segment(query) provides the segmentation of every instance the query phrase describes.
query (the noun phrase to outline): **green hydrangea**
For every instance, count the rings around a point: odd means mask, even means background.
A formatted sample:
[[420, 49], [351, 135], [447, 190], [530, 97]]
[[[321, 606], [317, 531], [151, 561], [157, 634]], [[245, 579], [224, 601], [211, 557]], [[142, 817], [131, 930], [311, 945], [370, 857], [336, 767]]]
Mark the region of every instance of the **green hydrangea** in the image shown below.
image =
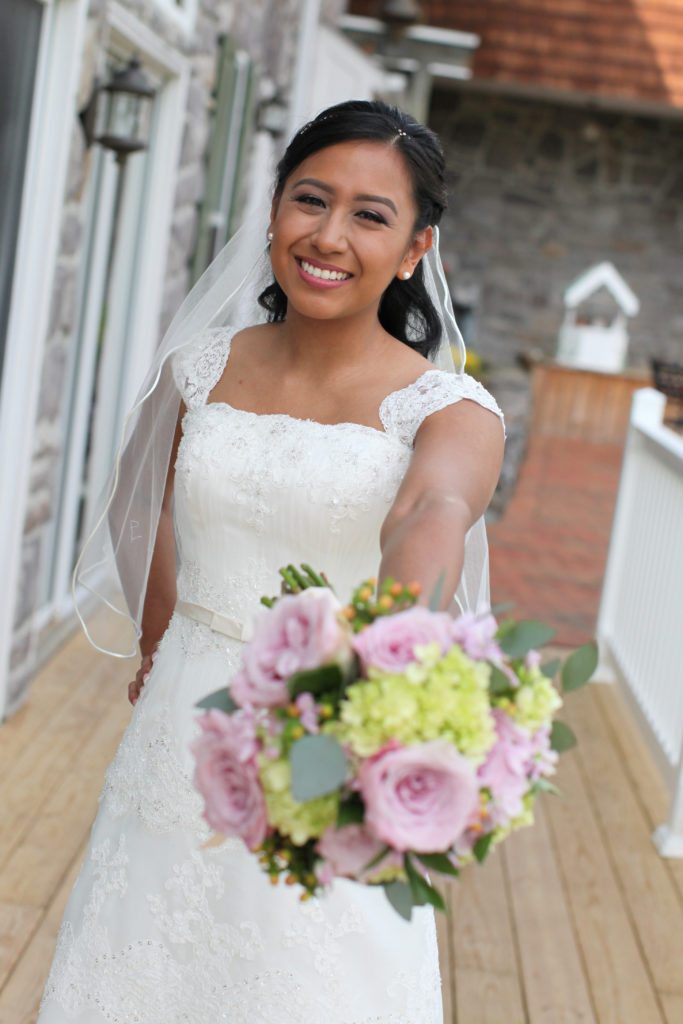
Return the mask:
[[395, 674], [371, 668], [366, 679], [350, 686], [340, 707], [340, 722], [325, 723], [324, 730], [333, 733], [361, 757], [371, 756], [393, 737], [405, 744], [425, 742], [442, 737], [450, 741], [476, 764], [481, 763], [495, 740], [495, 725], [491, 715], [488, 690], [490, 669], [485, 663], [473, 661], [456, 645], [443, 657], [436, 643], [415, 648], [417, 660], [405, 673]]
[[492, 847], [500, 842], [513, 832], [523, 827], [531, 826], [535, 820], [533, 811], [536, 795], [529, 790], [522, 798], [523, 809], [520, 814], [513, 818], [504, 826], [498, 826], [493, 832]]
[[338, 811], [339, 797], [336, 792], [304, 802], [299, 802], [294, 799], [291, 792], [291, 771], [289, 760], [284, 757], [272, 760], [260, 755], [258, 759], [259, 773], [264, 792], [269, 821], [283, 834], [289, 836], [295, 845], [301, 846], [310, 838], [319, 837], [327, 828], [336, 822]]
[[563, 704], [562, 698], [550, 679], [541, 672], [539, 668], [525, 669], [519, 671], [521, 685], [515, 693], [513, 714], [516, 722], [533, 733], [542, 725], [551, 720], [555, 713]]

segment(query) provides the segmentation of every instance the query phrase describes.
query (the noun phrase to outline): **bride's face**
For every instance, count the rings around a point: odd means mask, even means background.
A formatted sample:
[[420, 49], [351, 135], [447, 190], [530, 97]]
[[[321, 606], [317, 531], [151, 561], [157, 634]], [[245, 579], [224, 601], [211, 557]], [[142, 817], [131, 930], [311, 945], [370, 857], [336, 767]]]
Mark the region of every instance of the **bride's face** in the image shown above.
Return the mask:
[[293, 307], [304, 316], [328, 319], [376, 308], [391, 279], [412, 271], [432, 242], [431, 227], [415, 233], [413, 229], [417, 213], [410, 176], [400, 152], [384, 142], [354, 141], [329, 146], [306, 159], [291, 173], [280, 196], [273, 202], [271, 257], [274, 276]]

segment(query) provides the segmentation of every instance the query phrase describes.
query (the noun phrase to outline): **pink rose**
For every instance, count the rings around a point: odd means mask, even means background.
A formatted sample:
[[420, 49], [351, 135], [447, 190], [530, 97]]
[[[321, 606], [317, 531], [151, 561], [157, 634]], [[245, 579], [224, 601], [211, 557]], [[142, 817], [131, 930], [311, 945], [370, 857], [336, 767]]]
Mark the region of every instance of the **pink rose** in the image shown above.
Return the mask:
[[266, 707], [286, 706], [290, 699], [286, 683], [294, 673], [337, 661], [343, 662], [351, 656], [348, 630], [343, 627], [339, 615], [342, 605], [328, 587], [310, 587], [298, 594], [280, 597], [273, 608], [266, 610], [255, 620], [253, 638], [244, 647], [241, 666], [231, 680], [231, 695], [239, 704]]
[[254, 758], [259, 748], [259, 743], [256, 735], [254, 717], [249, 709], [240, 709], [230, 714], [212, 707], [196, 720], [204, 734], [218, 738], [223, 738], [233, 751], [238, 760], [245, 762]]
[[483, 660], [490, 659], [496, 661], [502, 660], [502, 652], [494, 637], [499, 626], [493, 614], [477, 614], [467, 611], [451, 621], [451, 639], [460, 645], [465, 653], [474, 660]]
[[353, 637], [352, 644], [360, 659], [364, 670], [371, 666], [390, 672], [402, 672], [416, 659], [415, 646], [437, 642], [443, 654], [452, 646], [451, 627], [453, 620], [447, 612], [433, 612], [422, 606], [415, 606], [401, 612], [377, 618], [374, 622]]
[[489, 752], [485, 761], [478, 769], [479, 784], [490, 788], [493, 801], [488, 805], [491, 816], [496, 825], [504, 824], [523, 812], [522, 798], [529, 788], [528, 774], [538, 744], [533, 741], [528, 731], [518, 725], [501, 708], [493, 708], [492, 713], [496, 723], [497, 740]]
[[361, 764], [358, 774], [366, 810], [365, 823], [378, 837], [398, 851], [441, 852], [450, 847], [463, 832], [479, 800], [479, 789], [474, 768], [470, 762], [445, 740], [434, 740], [422, 744], [381, 751]]
[[266, 805], [254, 758], [249, 754], [252, 747], [245, 722], [237, 723], [232, 731], [216, 716], [221, 715], [230, 722], [232, 717], [219, 712], [209, 711], [205, 724], [200, 720], [203, 730], [202, 734], [190, 744], [195, 760], [194, 784], [204, 799], [204, 818], [213, 830], [228, 836], [239, 836], [252, 849], [258, 846], [265, 837], [267, 829]]
[[317, 850], [324, 859], [334, 875], [355, 878], [360, 878], [365, 865], [378, 855], [385, 844], [379, 841], [376, 836], [372, 835], [363, 824], [350, 824], [339, 828], [329, 827], [322, 835], [317, 844]]

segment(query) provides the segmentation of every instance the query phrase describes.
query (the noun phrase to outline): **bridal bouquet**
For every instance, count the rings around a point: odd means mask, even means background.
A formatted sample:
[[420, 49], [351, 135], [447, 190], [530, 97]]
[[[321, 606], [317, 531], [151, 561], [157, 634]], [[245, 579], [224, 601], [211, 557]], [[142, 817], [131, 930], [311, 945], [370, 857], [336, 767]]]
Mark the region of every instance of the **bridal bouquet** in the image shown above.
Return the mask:
[[537, 648], [552, 639], [553, 631], [537, 621], [497, 621], [492, 614], [452, 616], [438, 610], [438, 584], [428, 607], [415, 604], [421, 588], [387, 579], [378, 594], [374, 578], [359, 584], [347, 605], [341, 604], [324, 574], [290, 565], [282, 569], [283, 594], [268, 598], [230, 686], [201, 700], [200, 735], [193, 743], [196, 786], [205, 800], [204, 819], [219, 836], [239, 836], [258, 858], [273, 883], [298, 884], [302, 900], [323, 892], [337, 876], [381, 886], [399, 914], [410, 919], [413, 905], [445, 906], [433, 876], [456, 876], [468, 862], [484, 860], [490, 848], [514, 830], [533, 822], [533, 805], [539, 791], [559, 792], [551, 781], [560, 752], [576, 742], [567, 726], [553, 718], [563, 701], [552, 679], [560, 672], [564, 692], [575, 689], [593, 675], [597, 653], [594, 642], [577, 649], [566, 660], [543, 663]]

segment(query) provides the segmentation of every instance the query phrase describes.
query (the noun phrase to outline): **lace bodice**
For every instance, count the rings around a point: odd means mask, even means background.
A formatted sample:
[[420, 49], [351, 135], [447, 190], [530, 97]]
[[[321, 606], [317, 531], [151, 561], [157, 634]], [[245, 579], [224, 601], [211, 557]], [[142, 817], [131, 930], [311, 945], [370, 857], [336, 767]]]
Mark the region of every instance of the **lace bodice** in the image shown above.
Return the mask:
[[[474, 378], [437, 369], [428, 370], [411, 384], [386, 396], [378, 412], [384, 430], [353, 422], [327, 424], [279, 413], [261, 414], [235, 408], [225, 402], [206, 402], [229, 358], [233, 328], [221, 328], [202, 333], [175, 357], [172, 372], [187, 408], [175, 469], [175, 520], [180, 569], [177, 596], [239, 619], [258, 612], [260, 594], [279, 592], [278, 565], [306, 561], [327, 572], [345, 600], [356, 581], [376, 573], [380, 562], [379, 532], [407, 468], [417, 430], [426, 416], [464, 398], [473, 399], [504, 419], [494, 397]], [[185, 620], [177, 626], [186, 632], [187, 648], [220, 643], [207, 627]]]

